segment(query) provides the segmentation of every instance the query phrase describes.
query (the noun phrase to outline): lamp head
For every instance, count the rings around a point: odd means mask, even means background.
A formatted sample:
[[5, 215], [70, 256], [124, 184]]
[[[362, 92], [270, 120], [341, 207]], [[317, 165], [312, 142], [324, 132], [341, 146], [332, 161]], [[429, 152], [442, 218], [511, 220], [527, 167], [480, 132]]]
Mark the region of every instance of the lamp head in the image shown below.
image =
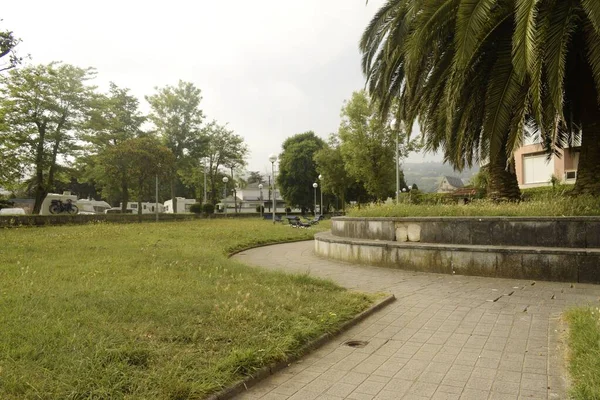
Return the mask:
[[322, 180], [323, 179], [323, 175], [321, 173], [318, 177], [319, 180]]
[[274, 153], [272, 153], [269, 157], [269, 161], [272, 163], [276, 162], [278, 158], [278, 156]]
[[263, 184], [259, 184], [258, 187], [261, 191], [263, 188]]
[[315, 188], [315, 190], [318, 186], [319, 185], [315, 182], [314, 184], [313, 182], [313, 188]]
[[223, 177], [222, 181], [225, 183], [227, 183], [229, 181], [228, 177], [224, 176], [226, 177]]

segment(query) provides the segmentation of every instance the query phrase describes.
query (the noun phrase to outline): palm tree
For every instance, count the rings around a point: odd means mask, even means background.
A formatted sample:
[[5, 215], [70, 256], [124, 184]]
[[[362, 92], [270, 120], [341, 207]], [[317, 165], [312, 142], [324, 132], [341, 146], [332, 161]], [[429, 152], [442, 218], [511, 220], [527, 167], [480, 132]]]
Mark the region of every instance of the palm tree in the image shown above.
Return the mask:
[[516, 176], [511, 168], [513, 151], [522, 144], [526, 123], [532, 123], [544, 138], [549, 151], [567, 144], [583, 132], [583, 145], [576, 191], [600, 193], [600, 110], [598, 103], [600, 80], [600, 3], [596, 0], [389, 0], [377, 13], [363, 34], [360, 46], [363, 56], [363, 68], [371, 95], [379, 100], [383, 112], [387, 112], [394, 98], [400, 99], [399, 117], [410, 125], [418, 118], [425, 133], [426, 149], [443, 151], [445, 159], [458, 169], [489, 159], [490, 184], [489, 193], [495, 198], [516, 198], [519, 194]]

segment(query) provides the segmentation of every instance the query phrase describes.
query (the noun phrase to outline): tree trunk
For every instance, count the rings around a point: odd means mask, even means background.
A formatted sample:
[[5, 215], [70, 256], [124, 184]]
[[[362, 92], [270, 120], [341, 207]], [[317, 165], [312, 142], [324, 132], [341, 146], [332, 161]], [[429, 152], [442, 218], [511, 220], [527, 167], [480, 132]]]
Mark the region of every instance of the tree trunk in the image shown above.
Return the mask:
[[173, 213], [176, 214], [177, 212], [177, 200], [175, 196], [176, 191], [175, 193], [176, 178], [172, 178], [171, 183], [171, 195], [173, 207]]
[[493, 200], [509, 200], [514, 201], [520, 199], [520, 191], [516, 175], [513, 167], [509, 168], [507, 155], [506, 154], [506, 143], [504, 143], [498, 153], [490, 157], [489, 170], [489, 179], [487, 191], [487, 197]]
[[582, 100], [581, 118], [582, 140], [576, 181], [573, 193], [578, 195], [583, 194], [600, 195], [600, 107], [597, 100], [597, 92], [590, 79], [589, 83], [582, 88], [583, 93]]
[[122, 213], [125, 213], [127, 209], [127, 205], [129, 201], [129, 197], [127, 179], [126, 177], [123, 177], [121, 183], [121, 190], [122, 194], [121, 199], [122, 200], [121, 205], [121, 209]]
[[38, 141], [36, 149], [36, 178], [35, 201], [33, 210], [33, 214], [39, 214], [41, 210], [42, 203], [46, 197], [47, 191], [44, 185], [43, 168], [44, 143], [45, 139], [46, 127], [46, 123], [38, 124], [38, 128], [39, 136]]

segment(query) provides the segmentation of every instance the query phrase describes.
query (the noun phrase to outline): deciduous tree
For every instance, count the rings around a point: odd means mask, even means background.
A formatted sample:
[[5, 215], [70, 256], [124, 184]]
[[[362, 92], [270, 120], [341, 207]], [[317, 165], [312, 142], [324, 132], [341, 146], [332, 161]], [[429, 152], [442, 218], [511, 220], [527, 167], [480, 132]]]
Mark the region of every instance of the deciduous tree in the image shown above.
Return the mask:
[[0, 77], [0, 130], [0, 153], [10, 155], [10, 159], [3, 157], [0, 161], [0, 170], [8, 170], [3, 174], [6, 180], [6, 175], [27, 174], [32, 175], [35, 189], [35, 200], [34, 213], [38, 213], [49, 188], [53, 187], [58, 167], [76, 149], [75, 134], [80, 130], [86, 114], [94, 88], [88, 85], [87, 81], [94, 77], [93, 69], [83, 69], [68, 64], [52, 63], [48, 65], [31, 66], [12, 70], [7, 74]]
[[[139, 102], [137, 98], [129, 93], [128, 89], [120, 88], [111, 81], [108, 93], [95, 96], [81, 137], [87, 144], [83, 155], [78, 158], [78, 163], [84, 171], [86, 178], [91, 182], [105, 182], [104, 168], [98, 166], [97, 157], [110, 147], [119, 145], [125, 141], [138, 137], [144, 134], [141, 127], [146, 118], [139, 110]], [[107, 198], [116, 198], [122, 203], [122, 211], [125, 211], [129, 198], [129, 180], [125, 173], [117, 173], [122, 179], [120, 185], [108, 185], [103, 191]]]
[[405, 132], [397, 132], [392, 130], [387, 122], [387, 118], [381, 116], [376, 103], [371, 101], [364, 91], [354, 92], [351, 99], [345, 103], [341, 115], [342, 119], [339, 130], [340, 148], [346, 171], [356, 181], [363, 183], [368, 193], [381, 201], [394, 194], [395, 188], [395, 156], [396, 134], [400, 134], [400, 157], [404, 158], [411, 151], [418, 147], [418, 143], [414, 138], [412, 142]]
[[316, 165], [314, 158], [315, 154], [325, 146], [325, 142], [313, 132], [307, 132], [295, 135], [285, 140], [283, 144], [283, 150], [279, 158], [279, 173], [277, 177], [277, 183], [282, 196], [289, 205], [297, 208], [308, 209], [314, 209], [314, 204], [313, 183], [318, 182], [318, 175]]
[[[145, 97], [151, 107], [150, 120], [154, 125], [164, 144], [171, 150], [174, 155], [178, 169], [183, 168], [189, 159], [190, 150], [195, 147], [195, 152], [198, 157], [198, 142], [202, 142], [201, 134], [203, 134], [202, 125], [204, 118], [203, 111], [199, 108], [202, 98], [200, 89], [190, 82], [185, 82], [180, 80], [176, 86], [168, 86], [161, 88], [156, 88], [157, 94]], [[177, 198], [176, 190], [179, 180], [178, 175], [173, 175], [171, 182], [171, 198]], [[175, 201], [173, 204], [174, 212], [177, 212]]]

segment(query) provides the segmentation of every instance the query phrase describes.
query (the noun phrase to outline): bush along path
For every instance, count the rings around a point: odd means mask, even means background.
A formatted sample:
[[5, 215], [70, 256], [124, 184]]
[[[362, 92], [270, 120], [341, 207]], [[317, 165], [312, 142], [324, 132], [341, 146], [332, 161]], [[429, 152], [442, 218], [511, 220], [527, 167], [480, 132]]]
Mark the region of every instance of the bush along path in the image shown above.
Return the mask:
[[293, 355], [307, 342], [337, 328], [372, 303], [372, 296], [347, 291], [333, 283], [303, 274], [292, 275], [245, 266], [227, 256], [233, 251], [259, 244], [312, 238], [317, 229], [326, 229], [327, 225], [301, 230], [257, 220], [199, 220], [175, 223], [119, 225], [105, 224], [0, 230], [0, 398], [4, 400], [91, 398], [116, 399], [203, 399], [262, 367]]
[[[373, 293], [384, 292], [395, 294], [397, 301], [308, 356], [241, 395], [235, 399], [326, 399], [564, 399], [568, 397], [566, 358], [567, 332], [563, 312], [575, 306], [598, 302], [600, 286], [594, 285], [544, 282], [430, 274], [348, 264], [321, 259], [313, 255], [314, 243], [303, 242], [271, 246], [245, 251], [234, 257], [245, 263], [293, 273], [308, 273], [312, 276], [326, 278], [350, 289]], [[585, 340], [573, 350], [582, 354], [588, 349], [593, 353], [587, 358], [587, 364], [570, 370], [581, 375], [587, 386], [576, 399], [597, 399], [597, 364], [598, 345], [597, 316], [588, 310], [587, 318], [594, 317], [594, 331], [572, 323], [571, 330], [582, 332]]]

